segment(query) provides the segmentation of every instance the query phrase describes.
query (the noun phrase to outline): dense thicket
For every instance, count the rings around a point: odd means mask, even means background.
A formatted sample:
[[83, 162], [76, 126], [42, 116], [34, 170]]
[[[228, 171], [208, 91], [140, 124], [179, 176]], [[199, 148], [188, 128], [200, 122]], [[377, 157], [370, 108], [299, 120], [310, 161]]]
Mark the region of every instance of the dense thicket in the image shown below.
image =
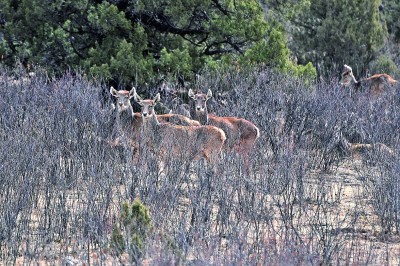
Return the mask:
[[55, 71], [78, 66], [119, 82], [130, 82], [136, 77], [139, 83], [147, 81], [152, 74], [172, 74], [187, 77], [204, 66], [212, 66], [234, 62], [243, 64], [258, 63], [294, 70], [295, 66], [291, 62], [285, 34], [289, 37], [290, 47], [299, 62], [306, 64], [311, 61], [324, 73], [343, 63], [354, 64], [365, 70], [373, 60], [382, 60], [380, 56], [386, 56], [384, 61], [374, 69], [379, 70], [393, 63], [393, 55], [383, 48], [399, 42], [399, 28], [397, 16], [400, 8], [397, 2], [392, 0], [356, 1], [287, 1], [283, 2], [269, 1], [239, 1], [217, 0], [201, 1], [187, 0], [178, 2], [166, 0], [162, 1], [70, 1], [60, 0], [48, 2], [38, 1], [20, 1], [0, 0], [2, 42], [1, 47], [2, 61], [8, 64], [20, 61], [26, 64], [39, 64]]
[[283, 28], [275, 25], [264, 18], [263, 10], [257, 0], [245, 1], [217, 0], [199, 1], [195, 0], [173, 1], [168, 0], [158, 1], [125, 1], [105, 0], [101, 1], [87, 0], [72, 1], [58, 0], [54, 1], [28, 0], [18, 1], [0, 0], [1, 22], [1, 43], [0, 50], [3, 64], [12, 65], [16, 62], [21, 62], [25, 65], [38, 65], [56, 73], [78, 67], [95, 76], [104, 78], [109, 82], [121, 85], [153, 83], [162, 77], [169, 76], [191, 79], [200, 69], [223, 67], [234, 63], [245, 66], [261, 63], [265, 65], [300, 74], [314, 75], [315, 71], [311, 65], [297, 67], [290, 59], [290, 54]]
[[319, 75], [328, 76], [331, 71], [341, 68], [344, 63], [353, 66], [357, 77], [372, 72], [387, 72], [395, 76], [399, 75], [399, 26], [398, 17], [400, 6], [395, 0], [329, 1], [256, 1], [210, 0], [206, 1], [186, 0], [177, 2], [168, 0], [159, 1], [93, 0], [66, 1], [58, 0], [49, 2], [36, 0], [30, 1], [0, 0], [0, 51], [3, 65], [13, 66], [16, 62], [25, 65], [39, 65], [54, 73], [61, 73], [66, 70], [80, 68], [93, 75], [116, 85], [129, 86], [133, 83], [153, 85], [162, 78], [192, 80], [200, 70], [222, 68], [233, 64], [240, 68], [258, 65], [274, 67], [283, 72], [315, 77], [315, 70], [310, 63], [317, 67]]
[[[16, 80], [8, 78], [12, 73], [2, 75], [0, 81], [0, 187], [0, 260], [7, 264], [46, 261], [57, 264], [74, 259], [95, 264], [95, 254], [99, 260], [130, 263], [147, 261], [153, 264], [206, 264], [212, 261], [219, 265], [246, 264], [309, 264], [314, 265], [340, 263], [381, 264], [385, 261], [397, 262], [398, 254], [390, 248], [395, 245], [400, 230], [398, 160], [400, 113], [399, 90], [390, 91], [378, 100], [371, 101], [367, 93], [359, 93], [353, 98], [334, 81], [312, 84], [267, 70], [230, 71], [225, 73], [207, 72], [198, 81], [200, 87], [213, 87], [214, 97], [209, 108], [221, 115], [237, 115], [253, 121], [260, 129], [261, 136], [253, 153], [249, 173], [244, 170], [241, 160], [233, 154], [224, 154], [216, 173], [202, 162], [184, 162], [173, 154], [161, 174], [152, 154], [142, 153], [137, 161], [129, 148], [111, 146], [109, 142], [114, 116], [109, 104], [99, 93], [103, 88], [81, 76], [64, 75], [61, 79], [50, 80], [45, 76], [39, 75], [29, 80]], [[362, 161], [353, 162], [344, 138], [370, 144], [384, 143], [392, 152], [372, 148], [364, 151]], [[345, 163], [352, 162], [343, 175], [334, 175]]]

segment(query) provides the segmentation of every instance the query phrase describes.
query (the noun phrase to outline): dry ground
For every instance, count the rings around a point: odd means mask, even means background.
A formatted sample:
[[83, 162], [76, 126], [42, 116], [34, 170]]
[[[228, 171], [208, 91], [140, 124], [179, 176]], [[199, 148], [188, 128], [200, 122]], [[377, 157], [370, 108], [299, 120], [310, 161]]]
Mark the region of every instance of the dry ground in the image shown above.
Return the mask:
[[[343, 258], [350, 259], [354, 262], [360, 257], [360, 265], [364, 265], [365, 261], [369, 261], [368, 265], [400, 265], [400, 236], [386, 235], [380, 231], [378, 218], [371, 209], [371, 198], [364, 190], [361, 182], [359, 173], [365, 166], [359, 158], [351, 158], [344, 161], [329, 174], [324, 175], [324, 183], [334, 198], [340, 194], [340, 204], [332, 207], [327, 213], [332, 216], [326, 219], [342, 229], [337, 236], [341, 244], [340, 251]], [[15, 265], [129, 265], [129, 257], [126, 253], [121, 256], [115, 256], [107, 247], [90, 249], [77, 243], [69, 241], [62, 241], [58, 243], [44, 244], [34, 258], [21, 256], [15, 261]], [[118, 197], [125, 198], [128, 192], [125, 186], [121, 185], [114, 193], [116, 197], [113, 203], [112, 211], [118, 213], [118, 202], [122, 201]], [[307, 180], [306, 190], [315, 190], [321, 184], [320, 175], [315, 174]], [[69, 198], [69, 207], [74, 208], [75, 204], [80, 204], [84, 199], [78, 199], [72, 195]], [[306, 235], [314, 228], [311, 226], [300, 229]], [[143, 259], [143, 265], [152, 265], [152, 258]], [[25, 251], [29, 244], [25, 242], [22, 246], [21, 255]], [[347, 227], [352, 220], [357, 216], [355, 226]], [[310, 208], [310, 213], [303, 217], [309, 218], [315, 210]], [[376, 254], [368, 260], [364, 257], [371, 254]], [[274, 226], [279, 227], [281, 222], [275, 221]], [[186, 205], [185, 200], [181, 200], [182, 208]], [[347, 264], [350, 262], [343, 259], [340, 263]], [[33, 221], [31, 225], [33, 231], [36, 225]], [[6, 265], [6, 263], [0, 261], [0, 265]], [[33, 219], [38, 210], [32, 214]], [[220, 241], [221, 245], [224, 246], [224, 241]], [[274, 241], [279, 241], [278, 235]], [[190, 254], [186, 261], [190, 261]]]

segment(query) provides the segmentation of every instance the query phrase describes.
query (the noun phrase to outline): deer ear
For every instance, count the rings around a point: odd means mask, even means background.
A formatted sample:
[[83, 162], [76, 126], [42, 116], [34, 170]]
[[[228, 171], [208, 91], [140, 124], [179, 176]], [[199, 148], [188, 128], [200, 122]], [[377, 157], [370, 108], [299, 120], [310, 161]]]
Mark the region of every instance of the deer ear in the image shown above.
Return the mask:
[[154, 99], [154, 103], [156, 103], [160, 101], [160, 93], [156, 93], [158, 94], [154, 97], [153, 101]]
[[195, 96], [193, 91], [191, 90], [193, 89], [189, 89], [188, 94], [188, 95], [190, 98], [194, 98]]
[[347, 72], [352, 72], [352, 68], [349, 66], [345, 64], [343, 69], [345, 69], [342, 71]]
[[115, 97], [117, 97], [118, 92], [112, 85], [110, 88], [110, 93]]
[[136, 102], [140, 104], [140, 103], [142, 100], [142, 98], [136, 93], [136, 89], [133, 87], [130, 92], [130, 96], [132, 93], [132, 96]]
[[133, 98], [133, 96], [134, 98], [136, 94], [136, 90], [135, 87], [131, 87], [133, 88], [129, 91], [129, 99]]
[[211, 89], [209, 89], [206, 96], [207, 98], [207, 100], [211, 98], [212, 97], [212, 93]]

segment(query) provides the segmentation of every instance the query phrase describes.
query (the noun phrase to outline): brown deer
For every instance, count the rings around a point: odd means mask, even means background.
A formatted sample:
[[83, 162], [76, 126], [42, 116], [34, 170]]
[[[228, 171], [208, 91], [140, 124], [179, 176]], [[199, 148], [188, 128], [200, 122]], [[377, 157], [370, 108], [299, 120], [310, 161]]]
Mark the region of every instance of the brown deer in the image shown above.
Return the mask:
[[398, 81], [394, 79], [389, 75], [384, 73], [385, 74], [376, 74], [370, 77], [359, 80], [355, 78], [351, 67], [345, 64], [341, 76], [340, 84], [346, 87], [354, 87], [356, 90], [360, 90], [364, 86], [368, 88], [370, 92], [372, 97], [376, 97], [383, 93], [386, 85], [390, 87], [396, 85]]
[[146, 143], [147, 146], [162, 157], [162, 161], [168, 157], [170, 152], [175, 156], [182, 156], [182, 158], [190, 160], [204, 158], [210, 163], [215, 163], [219, 156], [223, 145], [226, 139], [225, 133], [219, 128], [212, 126], [183, 126], [159, 122], [159, 116], [155, 115], [154, 107], [160, 100], [160, 96], [159, 92], [153, 99], [144, 100], [133, 91], [135, 101], [141, 106], [142, 124], [142, 136], [146, 140], [141, 140], [141, 143]]
[[122, 141], [132, 147], [136, 147], [135, 142], [135, 133], [140, 127], [142, 122], [140, 114], [134, 113], [130, 100], [133, 96], [133, 91], [129, 91], [123, 90], [118, 91], [111, 86], [110, 92], [117, 100], [116, 110], [117, 110], [114, 130], [112, 138], [115, 138], [111, 143], [112, 146], [120, 146]]
[[343, 146], [345, 151], [349, 153], [353, 158], [362, 158], [366, 153], [371, 152], [377, 152], [383, 155], [389, 156], [390, 157], [395, 156], [395, 152], [385, 144], [379, 142], [370, 144], [368, 143], [350, 143], [346, 138], [342, 137], [341, 142]]
[[227, 141], [225, 142], [224, 149], [235, 152], [244, 157], [243, 158], [247, 169], [249, 165], [249, 155], [255, 143], [259, 136], [259, 129], [251, 122], [243, 118], [231, 117], [220, 117], [208, 113], [207, 106], [207, 102], [212, 96], [212, 91], [209, 89], [206, 95], [201, 93], [196, 94], [190, 89], [188, 93], [190, 98], [194, 99], [195, 111], [193, 118], [198, 121], [203, 125], [212, 125], [220, 128], [227, 134]]

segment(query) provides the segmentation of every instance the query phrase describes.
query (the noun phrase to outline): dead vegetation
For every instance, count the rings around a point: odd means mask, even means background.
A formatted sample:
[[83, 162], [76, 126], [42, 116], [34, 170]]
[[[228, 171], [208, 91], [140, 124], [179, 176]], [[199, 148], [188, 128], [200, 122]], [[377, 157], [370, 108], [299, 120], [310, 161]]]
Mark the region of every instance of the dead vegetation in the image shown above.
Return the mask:
[[[362, 91], [356, 100], [334, 80], [315, 84], [263, 70], [246, 72], [231, 71], [225, 74], [204, 73], [198, 87], [211, 88], [216, 92], [208, 107], [219, 115], [243, 117], [257, 124], [261, 133], [251, 154], [249, 171], [245, 171], [242, 159], [233, 153], [225, 153], [215, 173], [204, 161], [188, 162], [175, 155], [167, 156], [163, 174], [159, 175], [157, 160], [151, 153], [145, 153], [136, 161], [132, 161], [134, 151], [126, 147], [113, 148], [109, 146], [114, 122], [111, 97], [101, 97], [101, 85], [91, 83], [81, 76], [68, 74], [51, 82], [39, 75], [21, 86], [0, 78], [0, 168], [0, 261], [4, 264], [46, 263], [51, 265], [63, 262], [78, 265], [131, 264], [137, 261], [131, 248], [117, 254], [112, 245], [113, 226], [122, 224], [120, 213], [122, 203], [131, 202], [138, 197], [149, 209], [154, 229], [146, 242], [140, 263], [154, 265], [168, 264], [263, 265], [285, 264], [308, 265], [350, 264], [395, 265], [399, 264], [400, 192], [398, 149], [399, 145], [400, 101], [396, 90], [383, 94], [379, 101], [365, 102]], [[134, 109], [139, 107], [132, 102]]]

